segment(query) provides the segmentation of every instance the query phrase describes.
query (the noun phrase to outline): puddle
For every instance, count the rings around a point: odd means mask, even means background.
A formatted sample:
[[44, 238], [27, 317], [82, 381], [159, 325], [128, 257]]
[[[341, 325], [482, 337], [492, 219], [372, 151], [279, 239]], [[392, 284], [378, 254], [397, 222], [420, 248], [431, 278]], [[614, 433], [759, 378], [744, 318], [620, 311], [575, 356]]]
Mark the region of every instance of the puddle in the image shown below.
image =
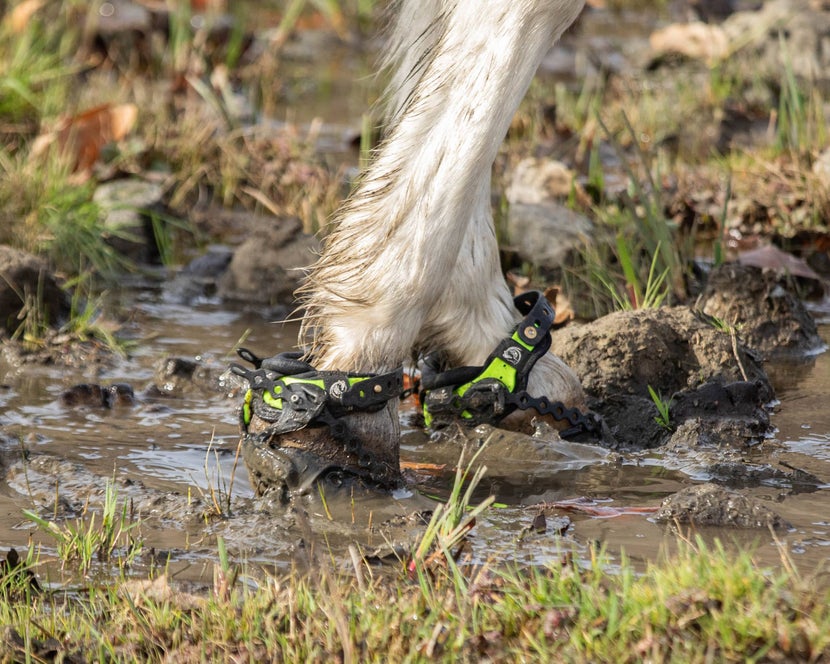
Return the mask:
[[[143, 392], [152, 383], [155, 364], [168, 355], [202, 359], [216, 366], [226, 366], [237, 341], [247, 334], [245, 345], [261, 353], [290, 349], [296, 341], [297, 326], [268, 323], [256, 314], [230, 311], [210, 303], [187, 308], [144, 294], [134, 306], [134, 317], [142, 330], [153, 330], [154, 337], [140, 343], [140, 352], [95, 376], [83, 369], [69, 371], [38, 367], [11, 368], [0, 364], [0, 429], [13, 438], [6, 446], [5, 463], [15, 469], [21, 444], [32, 453], [75, 464], [76, 498], [100, 490], [109, 477], [129, 480], [143, 492], [159, 492], [177, 496], [168, 513], [154, 516], [151, 510], [142, 528], [146, 548], [174, 552], [172, 558], [198, 576], [215, 552], [216, 537], [222, 534], [234, 556], [277, 565], [290, 565], [297, 554], [298, 534], [287, 529], [282, 516], [257, 507], [243, 465], [237, 462], [236, 399], [196, 390], [182, 397], [148, 397]], [[549, 508], [545, 510], [551, 526], [542, 535], [527, 530], [542, 505], [586, 496], [610, 507], [655, 507], [668, 495], [702, 478], [692, 465], [664, 462], [658, 453], [622, 457], [589, 447], [583, 454], [578, 447], [570, 455], [486, 460], [492, 471], [481, 484], [480, 496], [493, 493], [500, 505], [479, 520], [472, 541], [476, 560], [508, 559], [533, 564], [559, 558], [564, 551], [585, 552], [590, 542], [601, 541], [613, 553], [624, 549], [635, 561], [653, 559], [677, 538], [665, 526], [654, 524], [643, 513], [604, 518]], [[761, 485], [743, 490], [770, 503], [796, 530], [781, 537], [804, 570], [826, 563], [830, 554], [830, 411], [826, 407], [830, 386], [830, 355], [825, 353], [801, 362], [773, 365], [780, 403], [773, 418], [778, 434], [745, 459], [748, 463], [783, 462], [814, 474], [827, 484], [810, 493], [792, 494], [787, 486]], [[0, 543], [25, 549], [32, 529], [20, 511], [49, 501], [56, 479], [32, 466], [27, 476], [18, 469], [0, 485]], [[130, 382], [138, 396], [137, 405], [111, 409], [66, 409], [59, 401], [60, 392], [75, 383], [90, 382]], [[410, 425], [404, 411], [403, 461], [449, 464], [443, 476], [425, 483], [425, 492], [444, 495], [451, 478], [455, 452], [431, 443], [428, 436]], [[216, 521], [184, 516], [190, 497], [209, 496], [211, 488], [232, 492], [235, 507], [230, 518]], [[758, 556], [775, 565], [780, 544], [767, 532], [706, 531], [727, 541], [758, 545]], [[325, 524], [325, 539], [334, 547], [349, 531], [349, 524]], [[564, 539], [555, 534], [569, 519], [571, 524]], [[377, 546], [384, 543], [376, 536], [363, 544]], [[371, 519], [365, 514], [351, 515], [351, 520]]]
[[[141, 339], [134, 354], [110, 368], [65, 370], [43, 367], [9, 367], [0, 362], [0, 432], [10, 437], [0, 455], [0, 470], [6, 471], [0, 485], [0, 549], [27, 547], [34, 530], [21, 511], [49, 505], [49, 496], [58, 492], [49, 470], [63, 463], [76, 470], [59, 474], [61, 482], [73, 481], [81, 509], [84, 495], [100, 491], [108, 478], [119, 477], [122, 494], [142, 505], [144, 546], [193, 576], [211, 575], [218, 536], [223, 536], [233, 557], [284, 567], [307, 555], [308, 531], [320, 524], [298, 524], [257, 502], [237, 454], [237, 399], [197, 390], [178, 398], [146, 395], [157, 363], [168, 355], [199, 359], [223, 367], [234, 359], [232, 350], [239, 340], [259, 354], [289, 350], [296, 343], [297, 325], [266, 323], [259, 314], [229, 310], [210, 300], [186, 307], [168, 300], [157, 289], [128, 293], [133, 326], [152, 337]], [[657, 453], [623, 456], [593, 452], [562, 459], [493, 459], [478, 494], [494, 494], [499, 505], [480, 518], [471, 539], [476, 562], [495, 559], [537, 564], [560, 558], [563, 552], [585, 553], [590, 543], [601, 542], [614, 556], [622, 550], [635, 561], [651, 560], [678, 539], [676, 534], [639, 513], [604, 519], [562, 509], [546, 508], [548, 528], [543, 534], [526, 531], [541, 506], [585, 496], [610, 507], [656, 507], [665, 497], [705, 477], [695, 465], [665, 460]], [[745, 459], [751, 463], [784, 462], [818, 476], [825, 484], [811, 493], [791, 494], [786, 486], [760, 485], [744, 491], [769, 503], [796, 528], [776, 540], [770, 533], [708, 530], [703, 534], [739, 544], [756, 544], [760, 559], [775, 565], [783, 541], [804, 573], [830, 560], [830, 353], [804, 360], [777, 364], [770, 369], [780, 402], [772, 419], [778, 434]], [[372, 56], [339, 57], [334, 53], [327, 63], [295, 61], [285, 64], [285, 98], [290, 109], [271, 114], [270, 121], [290, 123], [318, 137], [317, 149], [351, 164], [356, 157], [350, 144], [377, 86], [366, 83]], [[136, 405], [109, 410], [64, 408], [59, 399], [62, 390], [82, 382], [131, 383], [138, 397]], [[453, 464], [451, 451], [439, 451], [424, 433], [404, 424], [403, 461]], [[644, 37], [652, 24], [597, 12], [593, 21], [607, 23], [581, 27], [599, 41], [630, 40], [632, 25]], [[211, 489], [234, 498], [229, 518], [205, 519], [193, 506], [196, 497], [210, 497]], [[322, 538], [334, 548], [347, 539], [352, 523], [327, 523]], [[449, 470], [423, 487], [429, 494], [444, 495], [453, 473]], [[19, 460], [24, 447], [34, 455], [46, 455], [57, 463], [27, 466]], [[817, 311], [826, 339], [830, 336], [830, 303]], [[370, 505], [350, 518], [360, 525], [372, 520]], [[153, 512], [153, 495], [171, 496], [164, 510]], [[367, 548], [384, 544], [380, 535], [362, 541]], [[415, 504], [414, 497], [401, 496], [402, 509]], [[571, 521], [564, 539], [556, 533]], [[37, 537], [48, 548], [49, 539]]]

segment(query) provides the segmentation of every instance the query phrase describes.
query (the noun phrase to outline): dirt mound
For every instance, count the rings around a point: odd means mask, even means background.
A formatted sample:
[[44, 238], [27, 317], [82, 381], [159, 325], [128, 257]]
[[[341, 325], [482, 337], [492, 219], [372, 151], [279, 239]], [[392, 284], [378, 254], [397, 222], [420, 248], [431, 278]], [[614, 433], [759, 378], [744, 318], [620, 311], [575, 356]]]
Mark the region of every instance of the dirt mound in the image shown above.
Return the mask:
[[[769, 426], [768, 416], [761, 406], [774, 398], [774, 392], [757, 356], [742, 345], [735, 336], [704, 321], [687, 307], [616, 312], [586, 325], [569, 327], [554, 334], [552, 348], [579, 376], [589, 398], [589, 406], [604, 417], [617, 444], [629, 448], [642, 449], [663, 445], [679, 425], [691, 418], [714, 423], [727, 418], [744, 427], [747, 440], [763, 434]], [[668, 410], [668, 418], [662, 417], [651, 391], [658, 396]]]
[[773, 395], [765, 373], [756, 357], [741, 344], [735, 344], [729, 333], [720, 331], [697, 316], [687, 307], [666, 308], [615, 312], [586, 325], [568, 327], [553, 334], [552, 351], [561, 357], [579, 376], [586, 391], [592, 397], [603, 399], [613, 395], [632, 394], [648, 396], [648, 386], [666, 396], [685, 389], [696, 387], [706, 381], [718, 380], [725, 383], [743, 380], [766, 382], [770, 399]]
[[766, 357], [783, 354], [815, 351], [823, 346], [814, 321], [804, 305], [794, 294], [795, 288], [792, 278], [778, 275], [774, 271], [734, 264], [725, 264], [714, 270], [709, 276], [706, 287], [698, 299], [697, 307], [706, 314], [722, 321], [725, 325], [734, 327], [741, 340], [748, 346], [760, 352]]
[[704, 484], [687, 488], [669, 497], [664, 501], [655, 517], [658, 522], [692, 523], [696, 525], [726, 527], [751, 528], [772, 528], [778, 530], [787, 530], [793, 528], [790, 524], [760, 501], [712, 484]]

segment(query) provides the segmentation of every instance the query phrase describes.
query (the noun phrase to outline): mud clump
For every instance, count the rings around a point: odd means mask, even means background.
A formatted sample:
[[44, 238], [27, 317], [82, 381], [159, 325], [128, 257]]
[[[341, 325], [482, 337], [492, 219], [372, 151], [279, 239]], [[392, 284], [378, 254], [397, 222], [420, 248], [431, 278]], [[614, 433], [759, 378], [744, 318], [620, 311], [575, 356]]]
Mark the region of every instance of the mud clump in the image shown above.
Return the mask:
[[72, 408], [83, 407], [103, 408], [108, 409], [119, 406], [132, 406], [135, 402], [134, 390], [130, 385], [123, 383], [118, 383], [107, 386], [96, 384], [85, 383], [73, 386], [62, 393], [60, 400], [62, 405]]
[[227, 301], [272, 305], [280, 304], [289, 306], [294, 304], [293, 294], [300, 284], [303, 276], [303, 269], [313, 261], [318, 245], [315, 238], [302, 232], [301, 222], [295, 218], [288, 218], [253, 229], [250, 237], [237, 248], [218, 284], [218, 295]]
[[776, 530], [792, 530], [791, 524], [757, 500], [712, 484], [703, 484], [684, 489], [666, 498], [655, 516], [657, 522], [673, 522], [707, 526], [749, 528], [772, 528]]
[[723, 383], [742, 381], [760, 381], [765, 384], [765, 398], [772, 398], [773, 391], [757, 358], [741, 344], [735, 350], [729, 335], [700, 319], [688, 307], [667, 307], [659, 309], [645, 309], [615, 312], [586, 325], [566, 328], [553, 334], [552, 349], [579, 375], [586, 393], [600, 400], [616, 394], [647, 394], [649, 386], [665, 395], [696, 387], [707, 381], [717, 380]]
[[[583, 326], [566, 328], [553, 334], [552, 349], [577, 373], [587, 394], [590, 408], [604, 417], [616, 442], [625, 448], [640, 449], [660, 446], [670, 438], [672, 431], [688, 419], [697, 418], [706, 425], [727, 419], [745, 424], [745, 438], [761, 435], [768, 429], [769, 419], [762, 406], [774, 397], [774, 392], [758, 357], [729, 334], [704, 321], [687, 307], [669, 307], [659, 309], [616, 312]], [[669, 405], [670, 422], [659, 422], [655, 419], [659, 414], [651, 390]]]
[[801, 354], [819, 349], [823, 344], [814, 321], [804, 305], [796, 296], [791, 278], [780, 276], [773, 271], [750, 266], [727, 264], [715, 269], [709, 276], [706, 287], [698, 299], [697, 305], [700, 310], [734, 328], [742, 341], [748, 346], [760, 352], [766, 357], [784, 354]]
[[677, 426], [665, 444], [667, 450], [682, 453], [691, 450], [701, 450], [707, 448], [715, 450], [739, 450], [762, 438], [769, 428], [769, 419], [765, 410], [758, 408], [757, 417], [741, 417], [709, 419], [695, 417], [687, 419]]
[[162, 359], [156, 366], [153, 385], [148, 391], [148, 396], [181, 396], [192, 391], [197, 390], [207, 393], [216, 393], [225, 394], [238, 392], [243, 386], [242, 382], [223, 366], [214, 366], [200, 359], [193, 359], [178, 357], [168, 357]]

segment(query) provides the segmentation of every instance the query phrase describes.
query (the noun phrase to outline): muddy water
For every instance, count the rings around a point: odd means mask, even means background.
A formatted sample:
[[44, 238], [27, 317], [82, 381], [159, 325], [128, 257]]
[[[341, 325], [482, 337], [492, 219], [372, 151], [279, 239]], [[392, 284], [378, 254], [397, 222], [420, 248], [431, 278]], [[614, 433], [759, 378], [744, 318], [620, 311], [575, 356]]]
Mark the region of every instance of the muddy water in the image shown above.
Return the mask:
[[[296, 340], [296, 326], [267, 323], [259, 314], [234, 311], [210, 301], [184, 308], [155, 288], [125, 294], [140, 343], [130, 357], [102, 370], [91, 366], [73, 370], [0, 364], [0, 504], [0, 553], [12, 546], [24, 549], [33, 535], [47, 556], [54, 553], [54, 541], [38, 533], [21, 512], [26, 508], [72, 520], [83, 514], [87, 499], [94, 507], [108, 478], [116, 478], [120, 496], [131, 498], [141, 519], [145, 550], [139, 565], [152, 565], [151, 551], [182, 575], [210, 578], [220, 534], [236, 559], [286, 566], [306, 556], [309, 542], [317, 540], [339, 552], [353, 535], [369, 550], [383, 541], [351, 526], [371, 521], [376, 505], [365, 503], [334, 526], [323, 519], [301, 524], [279, 509], [254, 499], [244, 468], [237, 466], [236, 398], [194, 388], [177, 397], [161, 397], [146, 391], [153, 383], [154, 368], [165, 356], [199, 357], [212, 367], [226, 366], [239, 339], [260, 354], [290, 349]], [[527, 450], [485, 460], [490, 470], [479, 493], [493, 493], [501, 505], [480, 519], [471, 541], [477, 560], [504, 559], [538, 563], [559, 557], [563, 551], [584, 553], [591, 541], [603, 542], [615, 556], [623, 549], [636, 560], [650, 560], [677, 541], [678, 534], [637, 512], [598, 518], [551, 504], [586, 496], [598, 507], [623, 508], [655, 507], [666, 496], [690, 484], [711, 479], [699, 461], [655, 452], [623, 456], [573, 448], [566, 454], [526, 454]], [[776, 436], [745, 455], [746, 463], [786, 463], [817, 475], [825, 484], [812, 492], [794, 493], [788, 485], [766, 483], [741, 489], [767, 502], [795, 527], [777, 540], [765, 532], [705, 531], [703, 535], [756, 546], [760, 557], [775, 565], [783, 542], [803, 571], [814, 568], [830, 559], [830, 354], [771, 367], [780, 403], [773, 418]], [[298, 58], [296, 66], [286, 69], [288, 109], [272, 118], [317, 130], [319, 150], [346, 159], [350, 139], [360, 127], [359, 117], [374, 95], [364, 77], [371, 58], [333, 57], [329, 68]], [[425, 492], [439, 496], [446, 493], [457, 451], [433, 443], [423, 432], [410, 426], [404, 411], [403, 461], [448, 464], [444, 473], [419, 479]], [[137, 404], [110, 409], [63, 407], [59, 397], [65, 389], [80, 382], [129, 383], [136, 390]], [[603, 13], [596, 13], [598, 25], [584, 20], [582, 32], [610, 42], [647, 34], [654, 19], [601, 23]], [[221, 517], [210, 515], [211, 489], [220, 503], [231, 494], [231, 508]], [[546, 513], [548, 526], [544, 534], [527, 530], [540, 510]], [[402, 512], [421, 506], [414, 495], [397, 496]], [[830, 308], [824, 311], [824, 339], [830, 341]]]
[[[106, 369], [57, 370], [53, 368], [0, 366], [0, 429], [9, 438], [3, 446], [4, 479], [0, 484], [0, 547], [26, 547], [33, 532], [48, 554], [55, 545], [35, 531], [21, 513], [26, 508], [73, 519], [83, 512], [86, 500], [96, 503], [108, 478], [117, 477], [120, 495], [132, 497], [142, 517], [146, 564], [151, 549], [162, 552], [180, 569], [199, 576], [215, 557], [217, 535], [223, 535], [234, 557], [277, 565], [290, 565], [317, 531], [333, 550], [340, 550], [355, 532], [349, 522], [367, 523], [375, 506], [359, 506], [337, 524], [298, 526], [281, 511], [255, 501], [243, 467], [236, 467], [236, 398], [194, 388], [177, 397], [160, 397], [146, 391], [153, 383], [154, 366], [165, 356], [198, 357], [210, 366], [225, 367], [238, 340], [246, 335], [245, 345], [262, 353], [288, 349], [296, 342], [296, 326], [267, 323], [259, 315], [227, 310], [215, 302], [186, 307], [165, 300], [163, 292], [145, 290], [133, 305], [133, 325], [144, 334], [153, 331], [133, 355]], [[653, 453], [622, 456], [579, 445], [560, 453], [521, 450], [484, 459], [491, 471], [482, 484], [482, 493], [494, 493], [501, 504], [479, 523], [472, 541], [477, 559], [509, 559], [536, 563], [558, 557], [564, 551], [584, 551], [591, 541], [605, 542], [612, 552], [624, 550], [635, 559], [652, 559], [678, 535], [640, 513], [597, 518], [550, 504], [586, 496], [601, 508], [654, 507], [666, 496], [694, 482], [710, 479], [696, 460]], [[790, 485], [767, 483], [741, 489], [764, 500], [793, 524], [794, 530], [779, 537], [802, 568], [810, 569], [830, 559], [830, 355], [822, 354], [810, 359], [773, 366], [780, 400], [773, 421], [778, 430], [775, 437], [743, 456], [747, 463], [786, 463], [814, 474], [827, 484], [807, 493], [794, 493]], [[403, 410], [402, 456], [405, 461], [448, 464], [443, 474], [418, 476], [423, 491], [439, 495], [445, 492], [458, 450], [432, 442], [418, 429], [409, 425], [410, 414]], [[79, 382], [129, 382], [138, 396], [136, 405], [111, 408], [65, 408], [59, 398], [62, 391]], [[771, 563], [777, 562], [780, 546], [768, 532], [708, 531], [703, 534], [758, 547], [759, 556]], [[212, 486], [217, 496], [233, 495], [230, 516], [211, 518], [204, 515]], [[538, 511], [546, 512], [548, 528], [543, 534], [527, 531]], [[398, 495], [402, 513], [419, 506], [416, 496]], [[368, 549], [383, 543], [362, 533], [356, 537]], [[29, 450], [29, 463], [21, 461], [21, 449]]]

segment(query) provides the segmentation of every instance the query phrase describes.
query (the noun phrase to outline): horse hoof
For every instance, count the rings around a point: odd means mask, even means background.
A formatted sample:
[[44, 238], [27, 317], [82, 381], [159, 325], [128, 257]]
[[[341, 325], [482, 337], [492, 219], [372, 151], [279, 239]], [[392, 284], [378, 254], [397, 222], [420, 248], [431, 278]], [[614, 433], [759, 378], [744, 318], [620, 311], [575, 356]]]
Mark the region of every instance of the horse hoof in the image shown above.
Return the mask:
[[325, 477], [330, 483], [356, 482], [370, 489], [387, 492], [400, 486], [402, 482], [399, 467], [399, 426], [396, 407], [391, 404], [377, 413], [352, 415], [341, 419], [346, 425], [343, 430], [334, 431], [330, 426], [311, 426], [287, 433], [277, 432], [271, 423], [254, 415], [242, 435], [241, 450], [253, 488], [258, 495], [273, 494], [286, 502], [293, 496], [306, 493]]

